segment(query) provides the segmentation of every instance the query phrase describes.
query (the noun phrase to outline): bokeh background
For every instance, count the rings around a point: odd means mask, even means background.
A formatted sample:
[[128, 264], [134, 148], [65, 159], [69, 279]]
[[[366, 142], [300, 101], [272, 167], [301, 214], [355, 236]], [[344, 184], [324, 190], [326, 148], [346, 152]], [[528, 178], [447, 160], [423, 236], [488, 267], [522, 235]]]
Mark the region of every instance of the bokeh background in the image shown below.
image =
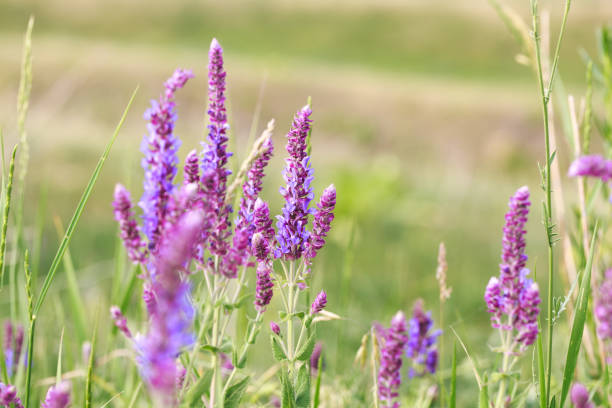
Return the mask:
[[[528, 245], [531, 267], [545, 267], [544, 240], [541, 218], [538, 164], [543, 158], [543, 140], [536, 79], [531, 70], [515, 61], [520, 47], [486, 0], [452, 2], [447, 0], [241, 1], [81, 0], [0, 0], [0, 122], [10, 146], [16, 141], [16, 102], [23, 35], [30, 14], [36, 17], [33, 39], [34, 79], [27, 127], [31, 148], [26, 223], [34, 224], [39, 211], [58, 216], [67, 224], [79, 196], [134, 87], [141, 87], [72, 242], [71, 251], [89, 314], [106, 307], [112, 273], [116, 230], [110, 204], [114, 183], [124, 182], [139, 196], [142, 177], [139, 146], [146, 129], [142, 113], [159, 94], [164, 80], [177, 67], [192, 68], [196, 76], [179, 95], [177, 134], [183, 139], [180, 158], [203, 141], [208, 45], [215, 36], [225, 49], [234, 167], [244, 157], [251, 132], [260, 133], [270, 118], [276, 118], [276, 155], [268, 172], [264, 195], [278, 212], [285, 137], [294, 112], [312, 98], [314, 125], [312, 140], [316, 192], [333, 182], [338, 189], [338, 207], [330, 242], [314, 266], [314, 288], [324, 287], [329, 293], [329, 308], [347, 319], [329, 326], [324, 334], [330, 370], [349, 369], [362, 334], [376, 321], [387, 322], [397, 309], [408, 311], [419, 296], [438, 316], [437, 283], [434, 278], [438, 244], [446, 242], [449, 268], [448, 279], [453, 291], [447, 310], [445, 328], [452, 324], [478, 351], [487, 349], [488, 320], [481, 295], [490, 275], [498, 273], [501, 232], [508, 197], [521, 185], [528, 185], [534, 197]], [[595, 30], [612, 19], [612, 4], [604, 0], [575, 1], [563, 47], [560, 73], [567, 91], [583, 95], [585, 66], [580, 52], [596, 54]], [[47, 216], [39, 272], [43, 274], [59, 242], [51, 221]], [[529, 1], [507, 2], [528, 20]], [[542, 7], [552, 10], [552, 21], [559, 21], [560, 3], [544, 1]], [[61, 273], [51, 291], [61, 294], [66, 286]]]

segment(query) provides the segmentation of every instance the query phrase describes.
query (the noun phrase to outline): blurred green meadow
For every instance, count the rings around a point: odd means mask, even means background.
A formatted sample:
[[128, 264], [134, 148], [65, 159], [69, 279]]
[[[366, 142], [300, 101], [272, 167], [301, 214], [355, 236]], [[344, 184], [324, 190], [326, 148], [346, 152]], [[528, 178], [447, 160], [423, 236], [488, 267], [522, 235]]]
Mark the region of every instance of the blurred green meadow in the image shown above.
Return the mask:
[[[146, 129], [142, 113], [161, 91], [163, 81], [176, 67], [193, 68], [196, 77], [179, 95], [177, 133], [182, 140], [181, 159], [203, 140], [207, 84], [206, 69], [208, 44], [215, 36], [225, 48], [234, 167], [244, 158], [251, 135], [260, 133], [269, 119], [276, 119], [275, 155], [267, 175], [263, 196], [271, 201], [274, 212], [279, 212], [285, 135], [294, 112], [312, 98], [314, 125], [312, 139], [315, 192], [333, 182], [338, 190], [338, 205], [330, 242], [314, 264], [314, 286], [328, 290], [329, 308], [347, 319], [325, 326], [324, 345], [330, 372], [350, 369], [361, 338], [373, 321], [387, 322], [397, 309], [408, 311], [419, 296], [438, 317], [438, 288], [435, 276], [438, 243], [446, 242], [449, 268], [448, 282], [453, 289], [445, 317], [446, 344], [452, 344], [451, 324], [473, 348], [485, 351], [490, 330], [482, 294], [489, 277], [498, 272], [502, 225], [508, 197], [521, 185], [528, 185], [534, 195], [527, 250], [532, 270], [545, 261], [544, 234], [541, 219], [538, 161], [543, 160], [543, 140], [535, 77], [530, 69], [514, 61], [520, 48], [486, 0], [449, 3], [443, 0], [302, 2], [278, 1], [132, 1], [0, 0], [0, 123], [10, 147], [16, 142], [16, 101], [23, 35], [30, 14], [36, 18], [33, 36], [33, 83], [27, 127], [31, 149], [25, 223], [34, 228], [41, 212], [58, 217], [66, 225], [80, 195], [135, 86], [141, 87], [69, 248], [92, 330], [96, 314], [107, 324], [117, 231], [110, 204], [115, 182], [125, 183], [138, 197], [142, 179], [139, 146]], [[595, 30], [612, 19], [610, 2], [592, 0], [575, 3], [562, 51], [561, 76], [569, 92], [583, 93], [585, 68], [581, 53], [596, 54]], [[40, 319], [40, 333], [50, 333], [40, 344], [56, 348], [61, 326], [71, 333], [71, 311], [62, 299], [67, 287], [62, 271], [52, 287], [46, 313], [57, 318]], [[43, 276], [59, 242], [51, 216], [45, 218], [38, 274]], [[528, 15], [528, 1], [509, 1], [524, 18]], [[543, 7], [554, 10], [552, 20], [557, 22], [558, 2], [544, 1]], [[268, 360], [265, 347], [256, 360]], [[561, 173], [568, 165], [561, 156]], [[4, 311], [8, 300], [0, 298]], [[55, 374], [49, 362], [48, 376]]]

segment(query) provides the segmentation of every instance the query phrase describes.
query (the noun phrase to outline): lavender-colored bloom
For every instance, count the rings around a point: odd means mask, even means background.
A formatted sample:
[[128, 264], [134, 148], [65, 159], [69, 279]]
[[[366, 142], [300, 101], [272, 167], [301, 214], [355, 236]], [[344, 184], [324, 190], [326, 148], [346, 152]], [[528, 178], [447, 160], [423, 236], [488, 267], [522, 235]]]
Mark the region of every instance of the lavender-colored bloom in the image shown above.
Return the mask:
[[595, 405], [589, 401], [589, 393], [586, 387], [582, 384], [577, 382], [572, 385], [570, 392], [570, 397], [571, 401], [575, 408], [595, 408]]
[[45, 400], [41, 406], [41, 408], [67, 408], [70, 404], [70, 383], [63, 381], [54, 386], [50, 387], [47, 393]]
[[[530, 273], [526, 266], [527, 257], [525, 253], [525, 227], [529, 210], [529, 192], [527, 187], [521, 187], [511, 198], [504, 228], [503, 241], [502, 262], [500, 266], [500, 276], [491, 278], [486, 288], [484, 296], [488, 311], [491, 315], [492, 326], [503, 330], [516, 331], [515, 342], [521, 351], [534, 342], [538, 334], [537, 317], [539, 313], [540, 298], [538, 285], [526, 277]], [[506, 350], [506, 352], [516, 352], [516, 350]]]
[[185, 367], [180, 363], [177, 362], [176, 366], [177, 374], [177, 380], [176, 389], [180, 391], [183, 387], [186, 377], [187, 371]]
[[410, 377], [421, 376], [427, 373], [434, 374], [437, 367], [438, 353], [436, 347], [437, 339], [442, 332], [439, 330], [433, 330], [433, 321], [431, 317], [431, 312], [425, 312], [423, 309], [423, 300], [418, 300], [415, 304], [413, 311], [413, 315], [409, 322], [409, 337], [406, 349], [407, 356], [412, 359], [414, 364], [410, 369]]
[[209, 120], [208, 131], [208, 139], [204, 146], [202, 162], [202, 181], [206, 197], [213, 207], [215, 214], [214, 226], [210, 238], [210, 252], [214, 255], [224, 256], [229, 248], [227, 240], [230, 234], [230, 225], [229, 216], [231, 212], [231, 206], [225, 204], [227, 188], [227, 179], [231, 171], [227, 169], [227, 163], [231, 153], [227, 151], [227, 132], [228, 126], [225, 104], [225, 83], [226, 73], [223, 67], [223, 51], [217, 40], [213, 39], [210, 47], [209, 56], [208, 90], [209, 106], [207, 111]]
[[14, 328], [12, 322], [7, 320], [4, 325], [4, 330], [3, 349], [6, 367], [9, 375], [12, 375], [13, 366], [15, 362], [14, 337]]
[[270, 138], [264, 146], [265, 150], [253, 163], [248, 172], [247, 179], [243, 186], [243, 195], [241, 201], [234, 234], [232, 245], [223, 259], [220, 270], [227, 278], [233, 278], [237, 276], [237, 271], [240, 266], [246, 265], [250, 254], [252, 236], [256, 229], [254, 221], [254, 208], [261, 190], [262, 179], [264, 175], [263, 171], [272, 156], [272, 152], [273, 146]]
[[8, 407], [23, 408], [23, 404], [17, 395], [17, 391], [15, 385], [6, 385], [0, 382], [0, 406]]
[[327, 298], [326, 293], [325, 291], [321, 291], [316, 297], [311, 306], [311, 314], [314, 315], [322, 311], [326, 306], [327, 302]]
[[607, 359], [610, 364], [612, 364], [612, 269], [608, 269], [605, 274], [604, 278], [599, 287], [596, 293], [595, 299], [594, 312], [597, 322], [597, 333], [599, 338], [603, 341], [606, 348]]
[[114, 321], [115, 326], [128, 338], [132, 338], [132, 334], [127, 324], [127, 320], [121, 311], [119, 307], [113, 305], [110, 309], [110, 314]]
[[254, 233], [260, 233], [266, 239], [269, 244], [272, 244], [274, 239], [274, 229], [272, 226], [272, 220], [270, 216], [269, 208], [267, 203], [259, 198], [258, 197], [254, 204], [253, 220], [254, 228]]
[[314, 347], [313, 351], [310, 358], [310, 364], [311, 374], [316, 376], [319, 365], [319, 362], [321, 358], [323, 346], [321, 342], [317, 342]]
[[24, 329], [23, 325], [19, 324], [16, 331], [15, 338], [15, 362], [19, 362], [23, 348], [24, 340]]
[[144, 192], [139, 204], [143, 211], [144, 231], [149, 240], [149, 247], [154, 250], [157, 246], [166, 213], [166, 206], [175, 188], [173, 183], [177, 170], [178, 159], [177, 152], [180, 142], [173, 134], [176, 117], [174, 95], [176, 91], [184, 86], [188, 79], [193, 77], [192, 71], [177, 69], [172, 76], [165, 83], [165, 91], [158, 101], [151, 101], [151, 108], [145, 112], [145, 118], [149, 121], [148, 128], [149, 134], [143, 138], [142, 150], [145, 155], [142, 162], [145, 171]]
[[319, 250], [324, 246], [326, 237], [331, 227], [331, 223], [334, 218], [334, 210], [336, 202], [336, 190], [334, 185], [332, 184], [324, 190], [324, 191], [317, 206], [314, 216], [312, 232], [307, 243], [306, 250], [306, 255], [310, 260], [314, 258]]
[[278, 324], [273, 321], [270, 321], [270, 329], [274, 334], [279, 335], [280, 335], [280, 328]]
[[140, 230], [132, 211], [132, 204], [129, 193], [122, 184], [117, 184], [115, 188], [113, 205], [115, 218], [119, 225], [120, 231], [120, 235], [131, 261], [135, 263], [143, 263], [146, 257], [145, 245], [141, 238]]
[[193, 321], [194, 311], [189, 299], [189, 285], [181, 278], [181, 272], [193, 254], [193, 248], [199, 237], [204, 220], [202, 211], [191, 210], [180, 217], [172, 228], [165, 230], [164, 235], [154, 259], [156, 273], [153, 277], [151, 291], [155, 296], [155, 303], [150, 309], [150, 327], [146, 335], [136, 338], [136, 346], [139, 352], [139, 361], [142, 375], [149, 386], [167, 405], [173, 405], [175, 401], [175, 394], [178, 374], [175, 361], [183, 349], [193, 344], [194, 338], [191, 327]]
[[381, 408], [397, 408], [401, 405], [395, 400], [398, 396], [398, 390], [401, 383], [401, 370], [403, 362], [402, 359], [408, 339], [406, 335], [407, 331], [406, 322], [404, 314], [400, 311], [394, 316], [388, 329], [379, 328], [379, 333], [381, 346], [380, 351], [380, 366], [378, 376], [378, 385], [379, 397], [381, 404]]
[[567, 174], [571, 177], [582, 176], [586, 176], [599, 178], [606, 182], [612, 178], [612, 160], [608, 160], [599, 155], [588, 155], [577, 158], [571, 165]]
[[196, 150], [191, 150], [188, 154], [185, 159], [184, 170], [184, 184], [198, 183], [200, 181], [199, 166], [199, 158]]
[[274, 284], [272, 280], [270, 266], [268, 262], [258, 262], [257, 273], [255, 300], [254, 303], [255, 307], [259, 313], [263, 313], [273, 297], [273, 288]]
[[153, 315], [154, 312], [156, 307], [156, 298], [154, 292], [153, 294], [153, 289], [150, 283], [145, 283], [143, 287], [143, 294], [142, 296], [149, 316]]
[[252, 244], [252, 252], [258, 262], [264, 262], [267, 260], [270, 253], [270, 246], [267, 240], [262, 233], [257, 232], [253, 235]]
[[310, 203], [313, 198], [313, 192], [310, 185], [313, 178], [313, 171], [309, 162], [310, 158], [307, 153], [307, 140], [311, 127], [311, 121], [310, 116], [312, 112], [310, 107], [306, 106], [296, 113], [291, 129], [287, 135], [288, 140], [286, 149], [289, 154], [283, 173], [286, 185], [279, 190], [285, 201], [281, 216], [277, 216], [277, 241], [278, 245], [275, 250], [275, 257], [287, 260], [295, 260], [301, 257], [309, 238], [310, 234], [306, 228], [308, 220], [308, 215], [313, 212], [309, 207]]

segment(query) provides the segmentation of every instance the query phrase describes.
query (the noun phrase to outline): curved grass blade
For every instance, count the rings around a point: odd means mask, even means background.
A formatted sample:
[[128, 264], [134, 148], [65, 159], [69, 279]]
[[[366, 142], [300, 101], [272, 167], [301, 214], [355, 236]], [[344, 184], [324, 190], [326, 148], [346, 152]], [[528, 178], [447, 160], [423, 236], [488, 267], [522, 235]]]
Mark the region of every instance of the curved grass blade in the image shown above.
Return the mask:
[[49, 269], [49, 271], [41, 287], [40, 294], [34, 307], [34, 314], [38, 314], [61, 261], [67, 249], [73, 234], [87, 202], [91, 194], [105, 162], [125, 120], [128, 112], [135, 98], [138, 88], [136, 88], [133, 93], [115, 130], [111, 139], [108, 143], [103, 154], [100, 158], [84, 191], [67, 228], [61, 243]]
[[59, 265], [71, 239], [73, 233], [100, 173], [112, 146], [127, 116], [127, 114], [135, 98], [138, 88], [138, 86], [134, 91], [115, 130], [111, 139], [108, 143], [87, 185], [79, 202], [61, 243], [51, 265], [41, 288], [40, 293], [31, 315], [30, 320], [28, 348], [25, 397], [25, 408], [29, 408], [29, 404], [31, 397], [30, 387], [31, 383], [32, 354], [35, 335], [35, 324], [37, 315], [41, 308], [45, 298]]
[[590, 251], [586, 266], [582, 277], [576, 311], [573, 322], [567, 354], [563, 378], [562, 389], [560, 401], [560, 407], [563, 407], [566, 400], [573, 377], [579, 354], [588, 308], [589, 296], [591, 289], [590, 285], [591, 281], [591, 272], [595, 249], [595, 243], [598, 227], [596, 223], [591, 242]]

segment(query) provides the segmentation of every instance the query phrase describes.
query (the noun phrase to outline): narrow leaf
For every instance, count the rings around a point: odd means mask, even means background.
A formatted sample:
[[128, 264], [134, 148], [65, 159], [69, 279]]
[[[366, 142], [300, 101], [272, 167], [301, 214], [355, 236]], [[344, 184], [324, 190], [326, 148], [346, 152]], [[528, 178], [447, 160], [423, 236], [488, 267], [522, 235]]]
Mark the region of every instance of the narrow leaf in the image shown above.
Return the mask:
[[271, 335], [271, 341], [272, 351], [274, 359], [278, 361], [282, 361], [287, 360], [287, 357], [281, 346], [277, 336], [273, 335]]
[[309, 359], [314, 349], [315, 340], [316, 336], [315, 335], [315, 331], [313, 330], [308, 339], [300, 348], [296, 354], [297, 355], [296, 359], [300, 361], [305, 361]]
[[229, 387], [226, 392], [224, 398], [223, 408], [234, 408], [239, 407], [240, 402], [246, 390], [250, 377], [246, 377], [241, 380], [236, 382]]

